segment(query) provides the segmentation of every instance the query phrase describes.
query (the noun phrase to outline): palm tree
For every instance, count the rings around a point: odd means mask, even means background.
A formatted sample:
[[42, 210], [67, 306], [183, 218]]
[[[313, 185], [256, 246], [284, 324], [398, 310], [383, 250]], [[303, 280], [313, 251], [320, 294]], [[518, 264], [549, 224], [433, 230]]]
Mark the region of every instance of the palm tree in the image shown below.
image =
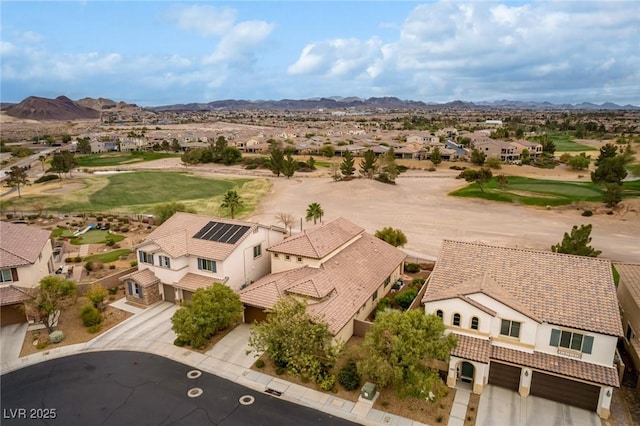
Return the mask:
[[228, 190], [224, 195], [223, 201], [221, 205], [222, 208], [228, 208], [231, 214], [231, 218], [234, 219], [236, 211], [243, 205], [241, 198], [235, 190]]
[[324, 214], [324, 212], [321, 207], [319, 203], [315, 202], [312, 202], [308, 207], [306, 213], [306, 221], [310, 221], [312, 218], [314, 222], [314, 226], [316, 224], [318, 219], [322, 220], [321, 219]]

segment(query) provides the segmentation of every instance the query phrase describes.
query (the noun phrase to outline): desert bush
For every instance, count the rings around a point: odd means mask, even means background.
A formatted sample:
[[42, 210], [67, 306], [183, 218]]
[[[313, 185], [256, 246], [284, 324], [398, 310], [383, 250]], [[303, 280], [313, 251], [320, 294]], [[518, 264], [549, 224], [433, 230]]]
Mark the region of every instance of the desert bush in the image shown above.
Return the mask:
[[102, 320], [101, 314], [97, 308], [92, 305], [87, 305], [82, 308], [81, 314], [81, 318], [84, 326], [88, 327], [100, 324]]
[[173, 343], [175, 346], [182, 347], [186, 345], [187, 343], [187, 342], [179, 337], [176, 337], [176, 338]]
[[49, 175], [44, 175], [34, 181], [34, 183], [41, 183], [53, 180], [59, 179], [60, 178], [56, 175], [48, 174]]
[[109, 269], [114, 270], [116, 267], [116, 265], [112, 264], [110, 266], [109, 264]]
[[432, 172], [436, 171], [437, 170], [435, 166], [432, 166], [428, 168], [427, 171]]
[[391, 305], [391, 299], [388, 297], [382, 297], [378, 302], [374, 310], [374, 319], [377, 314], [377, 313], [386, 309], [390, 307]]
[[321, 390], [326, 391], [330, 391], [334, 389], [336, 382], [336, 376], [333, 374], [326, 374], [318, 381], [318, 385]]
[[277, 375], [281, 375], [284, 374], [285, 370], [283, 367], [278, 366], [275, 371]]
[[96, 325], [89, 326], [87, 329], [89, 333], [94, 334], [100, 331], [101, 329], [101, 324], [94, 324]]
[[133, 267], [134, 267], [138, 266], [138, 262], [137, 260], [133, 260], [130, 262], [130, 266]]
[[65, 258], [65, 263], [70, 263], [74, 262], [74, 258], [70, 257], [66, 257], [68, 258]]
[[50, 342], [56, 344], [56, 343], [60, 343], [64, 338], [64, 334], [62, 331], [58, 330], [56, 330], [49, 335], [49, 338]]
[[125, 233], [129, 231], [129, 228], [125, 226], [126, 227], [122, 227], [120, 230], [120, 232]]
[[411, 289], [406, 291], [395, 296], [394, 300], [396, 304], [400, 306], [403, 310], [407, 310], [410, 306], [413, 301], [416, 297], [418, 293], [418, 291], [414, 289]]
[[593, 212], [590, 210], [585, 210], [580, 214], [585, 217], [589, 217], [593, 215]]
[[361, 377], [357, 370], [356, 362], [350, 361], [345, 366], [341, 368], [338, 374], [338, 381], [346, 390], [351, 391], [356, 389], [360, 386]]
[[47, 341], [39, 341], [36, 346], [37, 349], [40, 350], [41, 350], [47, 347], [48, 343]]
[[421, 269], [419, 264], [415, 263], [406, 263], [404, 267], [404, 271], [407, 273], [415, 273], [420, 272]]
[[90, 272], [94, 270], [94, 265], [93, 261], [87, 261], [84, 266], [87, 271]]
[[97, 308], [100, 303], [102, 303], [108, 294], [107, 290], [103, 286], [95, 283], [90, 286], [89, 290], [85, 293], [85, 297], [92, 302], [93, 306]]
[[107, 289], [109, 295], [114, 295], [116, 294], [118, 290], [117, 287], [111, 287]]
[[260, 359], [258, 359], [255, 364], [256, 368], [262, 368], [266, 365], [265, 364], [264, 360]]
[[77, 263], [78, 263], [82, 262], [82, 258], [81, 256], [77, 256], [74, 258], [74, 262]]

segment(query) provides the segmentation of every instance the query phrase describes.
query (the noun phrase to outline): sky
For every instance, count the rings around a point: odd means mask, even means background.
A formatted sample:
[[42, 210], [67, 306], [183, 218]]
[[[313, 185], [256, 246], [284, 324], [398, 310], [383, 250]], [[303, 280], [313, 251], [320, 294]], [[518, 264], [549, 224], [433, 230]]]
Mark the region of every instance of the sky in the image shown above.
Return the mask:
[[155, 106], [232, 99], [257, 100], [300, 99], [339, 96], [375, 97], [392, 96], [407, 100], [442, 103], [457, 100], [477, 102], [501, 100], [544, 101], [556, 103], [605, 102], [640, 105], [640, 0], [612, 1], [397, 1], [92, 1], [24, 1], [0, 0], [0, 101], [17, 103], [29, 96], [52, 98], [63, 95], [73, 99], [102, 97], [145, 106]]

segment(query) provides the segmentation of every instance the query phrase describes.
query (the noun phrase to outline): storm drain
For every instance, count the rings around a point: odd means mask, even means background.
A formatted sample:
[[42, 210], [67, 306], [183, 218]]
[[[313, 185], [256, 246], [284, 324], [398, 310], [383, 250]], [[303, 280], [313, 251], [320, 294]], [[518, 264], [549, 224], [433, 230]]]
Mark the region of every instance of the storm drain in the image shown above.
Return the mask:
[[190, 379], [194, 379], [200, 377], [202, 374], [202, 372], [198, 370], [192, 370], [187, 373], [187, 377]]
[[189, 390], [188, 391], [187, 393], [188, 397], [193, 398], [201, 396], [203, 394], [203, 390], [200, 388], [193, 388]]
[[250, 405], [254, 403], [255, 399], [253, 396], [249, 395], [245, 395], [241, 397], [240, 396], [239, 403], [242, 405]]

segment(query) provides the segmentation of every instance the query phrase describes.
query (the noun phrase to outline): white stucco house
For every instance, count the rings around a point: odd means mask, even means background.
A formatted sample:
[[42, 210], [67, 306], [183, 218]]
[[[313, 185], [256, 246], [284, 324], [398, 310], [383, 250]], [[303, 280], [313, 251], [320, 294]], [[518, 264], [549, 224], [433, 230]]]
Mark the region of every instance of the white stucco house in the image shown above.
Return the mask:
[[[621, 315], [624, 334], [622, 341], [624, 348], [631, 359], [632, 365], [626, 366], [640, 372], [640, 264], [614, 264], [620, 276], [617, 292]], [[640, 379], [636, 382], [636, 386], [640, 389]]]
[[192, 295], [197, 289], [209, 287], [215, 282], [224, 283], [236, 291], [269, 273], [271, 266], [266, 248], [279, 242], [284, 238], [285, 230], [278, 228], [261, 225], [257, 223], [240, 221], [188, 213], [176, 213], [147, 236], [144, 241], [135, 247], [138, 263], [138, 270], [119, 279], [125, 283], [127, 299], [134, 302], [147, 305], [163, 300], [179, 303], [190, 301]]
[[26, 322], [27, 318], [22, 307], [23, 302], [29, 298], [29, 290], [39, 286], [40, 280], [53, 272], [53, 250], [49, 231], [44, 230], [23, 224], [17, 224], [0, 221], [0, 325], [5, 325]]
[[343, 218], [337, 218], [326, 223], [306, 230], [268, 248], [273, 272], [240, 291], [240, 298], [245, 306], [245, 323], [266, 319], [266, 311], [285, 296], [293, 296], [306, 302], [308, 312], [326, 322], [335, 339], [345, 343], [354, 333], [355, 320], [365, 320], [373, 310], [380, 299], [391, 290], [393, 282], [399, 278], [406, 255], [401, 250], [367, 233], [360, 227]]
[[474, 393], [481, 393], [487, 384], [505, 387], [518, 392], [524, 397], [530, 394], [595, 411], [603, 418], [609, 418], [612, 390], [620, 385], [615, 364], [616, 343], [623, 334], [610, 261], [601, 259], [540, 251], [499, 247], [480, 244], [445, 240], [423, 299], [426, 313], [440, 316], [449, 331], [458, 337], [458, 345], [450, 357], [447, 384], [453, 388], [460, 381], [472, 383]]

